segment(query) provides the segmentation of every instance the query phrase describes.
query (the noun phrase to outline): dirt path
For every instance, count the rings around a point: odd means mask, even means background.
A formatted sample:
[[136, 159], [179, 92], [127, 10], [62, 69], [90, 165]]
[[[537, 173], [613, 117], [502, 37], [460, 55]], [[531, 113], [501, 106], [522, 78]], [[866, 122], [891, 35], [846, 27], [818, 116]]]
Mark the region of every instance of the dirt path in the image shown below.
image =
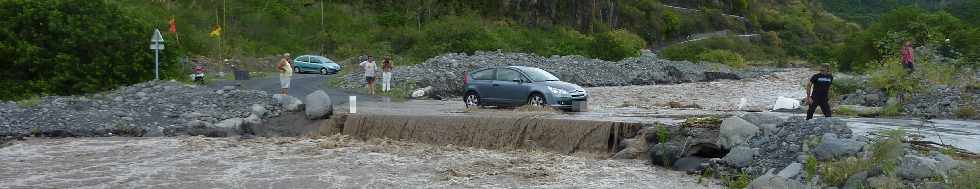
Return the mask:
[[696, 176], [649, 166], [638, 160], [601, 160], [585, 157], [560, 155], [551, 153], [511, 151], [507, 152], [447, 146], [434, 146], [393, 141], [374, 140], [365, 142], [338, 137], [329, 137], [318, 139], [294, 138], [262, 138], [247, 140], [224, 138], [179, 137], [175, 138], [84, 138], [62, 139], [31, 139], [0, 149], [0, 188], [352, 188], [575, 188], [648, 188], [654, 186], [661, 188], [722, 188], [706, 178], [700, 185]]

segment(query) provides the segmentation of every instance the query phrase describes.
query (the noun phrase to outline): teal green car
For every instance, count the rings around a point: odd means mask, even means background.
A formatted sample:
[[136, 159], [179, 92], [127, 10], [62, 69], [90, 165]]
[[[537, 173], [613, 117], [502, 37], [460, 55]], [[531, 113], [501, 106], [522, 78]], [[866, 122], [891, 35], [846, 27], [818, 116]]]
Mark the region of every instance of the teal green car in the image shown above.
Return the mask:
[[303, 55], [296, 58], [292, 61], [293, 69], [296, 73], [306, 73], [310, 72], [317, 73], [324, 75], [335, 74], [339, 72], [342, 68], [341, 66], [330, 59], [325, 57], [313, 55]]

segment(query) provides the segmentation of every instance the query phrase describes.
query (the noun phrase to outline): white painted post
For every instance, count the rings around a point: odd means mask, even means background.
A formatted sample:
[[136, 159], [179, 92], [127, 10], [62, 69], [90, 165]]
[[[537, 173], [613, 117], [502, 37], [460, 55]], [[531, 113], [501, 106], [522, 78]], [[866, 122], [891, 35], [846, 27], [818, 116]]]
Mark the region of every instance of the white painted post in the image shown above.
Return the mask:
[[349, 110], [351, 114], [357, 113], [356, 112], [356, 96], [349, 96]]

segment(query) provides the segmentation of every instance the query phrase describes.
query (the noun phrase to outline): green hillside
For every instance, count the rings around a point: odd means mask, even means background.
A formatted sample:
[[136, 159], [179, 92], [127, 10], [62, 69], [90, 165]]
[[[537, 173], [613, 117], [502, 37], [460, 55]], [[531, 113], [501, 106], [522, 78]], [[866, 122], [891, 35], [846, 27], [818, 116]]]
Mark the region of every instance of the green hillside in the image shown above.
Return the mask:
[[[42, 95], [64, 95], [96, 92], [152, 79], [152, 55], [147, 48], [153, 28], [167, 31], [170, 18], [176, 21], [176, 33], [165, 32], [167, 47], [161, 56], [164, 79], [183, 79], [187, 68], [177, 62], [180, 57], [195, 56], [226, 58], [267, 57], [288, 52], [295, 54], [320, 54], [339, 60], [366, 54], [392, 56], [400, 65], [417, 63], [441, 54], [455, 52], [470, 53], [483, 50], [534, 53], [540, 55], [580, 55], [607, 60], [617, 60], [638, 55], [641, 49], [653, 49], [666, 58], [677, 60], [708, 60], [740, 66], [756, 64], [772, 65], [794, 61], [834, 64], [843, 71], [863, 71], [894, 56], [899, 41], [913, 39], [919, 45], [947, 45], [963, 65], [975, 65], [980, 58], [980, 33], [977, 26], [978, 0], [940, 1], [935, 6], [891, 8], [902, 3], [872, 4], [842, 8], [853, 1], [845, 0], [808, 1], [804, 0], [545, 0], [525, 1], [503, 0], [147, 0], [93, 1], [89, 0], [0, 0], [0, 23], [8, 27], [0, 28], [0, 54], [9, 57], [0, 61], [0, 88], [8, 89], [0, 93], [0, 99], [19, 99]], [[824, 7], [849, 19], [868, 17], [868, 23], [855, 24], [826, 11]], [[208, 35], [220, 24], [220, 37]], [[743, 36], [726, 35], [707, 37], [720, 31]], [[950, 43], [939, 43], [950, 38]]]

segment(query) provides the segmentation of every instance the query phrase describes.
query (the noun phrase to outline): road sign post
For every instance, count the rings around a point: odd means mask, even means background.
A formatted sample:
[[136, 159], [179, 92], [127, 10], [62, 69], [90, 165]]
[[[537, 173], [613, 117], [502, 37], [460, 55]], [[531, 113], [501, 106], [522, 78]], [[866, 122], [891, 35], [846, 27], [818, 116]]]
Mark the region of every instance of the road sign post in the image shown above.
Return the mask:
[[161, 32], [157, 29], [155, 29], [154, 33], [151, 39], [151, 42], [150, 49], [155, 50], [155, 80], [159, 80], [159, 51], [164, 49], [164, 41], [162, 37]]

